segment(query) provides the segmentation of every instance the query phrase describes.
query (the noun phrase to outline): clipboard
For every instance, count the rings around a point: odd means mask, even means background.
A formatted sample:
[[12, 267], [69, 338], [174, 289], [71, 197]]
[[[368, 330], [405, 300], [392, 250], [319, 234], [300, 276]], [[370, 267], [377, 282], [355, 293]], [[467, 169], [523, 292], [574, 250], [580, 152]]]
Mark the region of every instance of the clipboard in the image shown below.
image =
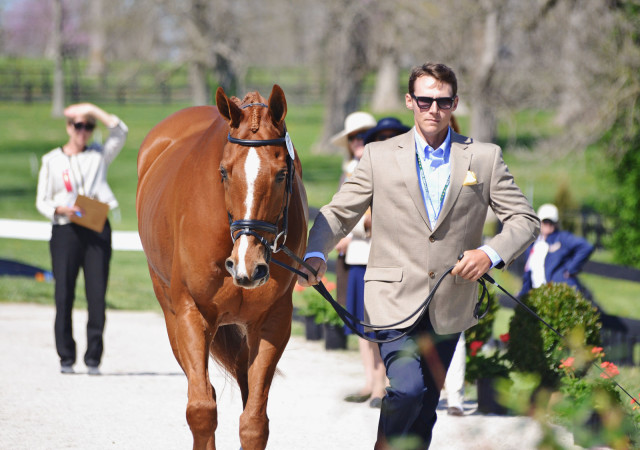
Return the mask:
[[79, 225], [90, 229], [99, 233], [103, 232], [109, 210], [109, 205], [91, 198], [79, 194], [74, 205], [81, 207], [84, 212], [82, 216], [72, 216], [71, 221]]

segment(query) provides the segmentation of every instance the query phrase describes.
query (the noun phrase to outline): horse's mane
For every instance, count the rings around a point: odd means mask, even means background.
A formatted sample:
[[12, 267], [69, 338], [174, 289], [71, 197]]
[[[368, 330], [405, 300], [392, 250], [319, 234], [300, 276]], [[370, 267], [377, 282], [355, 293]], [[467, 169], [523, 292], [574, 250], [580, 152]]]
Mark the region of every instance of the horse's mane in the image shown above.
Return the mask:
[[[254, 103], [264, 103], [264, 99], [260, 96], [258, 92], [251, 92], [246, 94], [243, 100], [233, 96], [229, 99], [237, 105], [241, 106], [245, 104]], [[261, 118], [260, 112], [258, 108], [250, 108], [250, 122], [251, 120], [250, 128], [253, 133], [257, 132], [260, 126], [260, 122]]]

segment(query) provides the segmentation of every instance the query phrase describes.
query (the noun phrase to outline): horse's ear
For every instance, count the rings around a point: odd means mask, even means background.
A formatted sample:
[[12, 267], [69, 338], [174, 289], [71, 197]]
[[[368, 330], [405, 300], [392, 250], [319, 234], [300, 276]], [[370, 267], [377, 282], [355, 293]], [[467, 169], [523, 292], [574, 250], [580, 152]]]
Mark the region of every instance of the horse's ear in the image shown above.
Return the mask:
[[216, 92], [216, 105], [221, 115], [228, 120], [229, 124], [231, 128], [238, 128], [242, 118], [242, 111], [234, 102], [230, 101], [223, 89], [223, 88], [219, 86]]
[[283, 122], [287, 112], [287, 105], [284, 93], [282, 89], [279, 85], [275, 84], [272, 89], [268, 102], [269, 109], [273, 122], [276, 124]]

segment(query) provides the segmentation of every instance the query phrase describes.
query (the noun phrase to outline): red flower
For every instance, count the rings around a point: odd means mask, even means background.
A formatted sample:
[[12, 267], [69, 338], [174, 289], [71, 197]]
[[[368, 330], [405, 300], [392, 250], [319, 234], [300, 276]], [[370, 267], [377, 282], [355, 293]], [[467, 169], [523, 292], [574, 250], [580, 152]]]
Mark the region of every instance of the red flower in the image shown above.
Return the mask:
[[602, 347], [593, 347], [591, 350], [591, 352], [594, 356], [595, 357], [601, 357], [605, 355]]
[[336, 283], [329, 281], [326, 277], [322, 277], [321, 281], [325, 286], [325, 287], [329, 292], [333, 291], [337, 287]]
[[559, 368], [564, 369], [568, 369], [572, 368], [575, 358], [573, 357], [569, 357], [561, 361], [561, 363], [559, 367]]
[[[630, 402], [631, 405], [633, 405], [633, 410], [635, 410], [639, 408], [640, 406], [638, 404], [640, 403], [634, 398], [632, 398]], [[639, 397], [640, 399], [640, 394]]]
[[506, 334], [501, 334], [499, 337], [501, 342], [506, 343], [510, 340], [510, 336], [509, 333], [504, 333]]
[[604, 369], [604, 372], [600, 374], [601, 379], [602, 378], [612, 378], [620, 373], [616, 365], [610, 362], [604, 362], [602, 363], [601, 364], [601, 368]]
[[483, 341], [475, 340], [477, 341], [473, 341], [470, 343], [471, 355], [472, 356], [476, 356], [478, 351], [482, 348], [483, 344]]

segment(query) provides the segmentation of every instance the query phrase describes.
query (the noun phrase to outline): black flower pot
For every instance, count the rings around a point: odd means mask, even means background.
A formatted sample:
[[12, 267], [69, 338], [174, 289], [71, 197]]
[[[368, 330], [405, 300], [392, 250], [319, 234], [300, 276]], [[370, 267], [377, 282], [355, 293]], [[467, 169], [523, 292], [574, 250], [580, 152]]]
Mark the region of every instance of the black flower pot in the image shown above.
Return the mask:
[[321, 340], [323, 336], [323, 328], [321, 324], [316, 324], [314, 316], [304, 316], [305, 330], [305, 336], [307, 340]]
[[496, 378], [479, 378], [477, 381], [477, 389], [478, 411], [485, 414], [494, 414], [503, 415], [507, 414], [507, 409], [496, 401], [497, 393], [495, 387]]
[[347, 349], [347, 339], [342, 325], [331, 325], [324, 323], [325, 345], [325, 350], [343, 349]]

